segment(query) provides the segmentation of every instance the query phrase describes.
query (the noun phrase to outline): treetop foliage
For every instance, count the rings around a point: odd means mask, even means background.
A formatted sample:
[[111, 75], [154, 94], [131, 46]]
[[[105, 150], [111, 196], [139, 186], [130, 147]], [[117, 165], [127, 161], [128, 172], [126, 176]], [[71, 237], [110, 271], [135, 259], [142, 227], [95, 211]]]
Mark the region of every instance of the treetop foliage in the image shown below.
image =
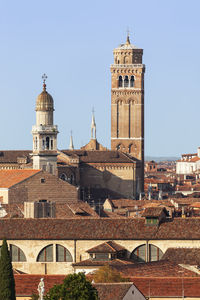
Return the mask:
[[57, 285], [50, 289], [48, 293], [45, 297], [45, 300], [96, 300], [98, 299], [98, 295], [97, 291], [92, 285], [86, 278], [84, 274], [85, 273], [80, 273], [76, 274], [71, 274], [67, 276], [64, 280], [63, 284]]
[[2, 246], [0, 249], [1, 254], [0, 257], [0, 299], [5, 300], [14, 300], [16, 299], [15, 292], [15, 284], [12, 266], [10, 255], [6, 239], [4, 239], [3, 242]]
[[99, 268], [94, 274], [93, 278], [96, 284], [97, 283], [111, 283], [122, 282], [126, 282], [128, 281], [127, 278], [123, 278], [119, 272], [115, 270], [107, 264], [106, 265]]

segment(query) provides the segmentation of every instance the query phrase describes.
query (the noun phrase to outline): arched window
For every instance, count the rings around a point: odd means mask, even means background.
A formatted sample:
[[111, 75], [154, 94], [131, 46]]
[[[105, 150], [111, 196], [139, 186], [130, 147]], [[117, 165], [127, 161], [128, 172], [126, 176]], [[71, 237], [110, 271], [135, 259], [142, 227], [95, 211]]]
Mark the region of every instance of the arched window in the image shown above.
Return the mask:
[[134, 76], [131, 76], [130, 83], [130, 87], [134, 87]]
[[128, 56], [125, 56], [124, 59], [124, 64], [128, 64], [129, 60]]
[[58, 244], [56, 246], [56, 262], [72, 262], [73, 260], [71, 255], [69, 251], [64, 247]]
[[136, 248], [131, 254], [130, 258], [136, 262], [145, 262], [146, 260], [146, 245], [144, 245], [146, 244], [142, 245]]
[[[158, 261], [162, 258], [163, 254], [163, 253], [157, 246], [150, 244], [149, 245], [143, 244], [135, 249], [131, 254], [130, 258], [136, 262], [146, 262]], [[148, 246], [148, 250], [147, 252], [147, 248]]]
[[20, 248], [16, 246], [11, 244], [10, 247], [10, 251], [11, 261], [14, 262], [25, 262], [26, 260], [25, 254], [24, 253]]
[[51, 164], [49, 164], [49, 173], [53, 174], [53, 165]]
[[123, 83], [122, 76], [119, 76], [118, 81], [118, 87], [122, 87], [123, 85]]
[[49, 245], [43, 248], [40, 252], [37, 258], [37, 261], [40, 262], [52, 262], [53, 260], [53, 244]]
[[150, 263], [152, 261], [156, 261], [160, 260], [163, 255], [163, 252], [157, 247], [151, 244], [149, 246], [149, 259]]
[[72, 173], [70, 176], [70, 183], [73, 184], [75, 180], [74, 175]]
[[45, 150], [45, 140], [43, 138], [42, 143], [42, 149]]
[[67, 175], [64, 173], [62, 173], [60, 177], [60, 179], [65, 180], [63, 181], [67, 181]]
[[119, 144], [116, 146], [116, 150], [120, 150], [121, 148], [121, 144]]
[[51, 139], [51, 150], [53, 150], [53, 139]]
[[49, 137], [46, 137], [46, 147], [47, 151], [49, 148], [49, 144], [50, 140]]
[[128, 87], [129, 85], [129, 80], [128, 76], [125, 76], [124, 81], [124, 87]]
[[35, 148], [37, 151], [38, 144], [38, 140], [36, 136], [35, 138]]

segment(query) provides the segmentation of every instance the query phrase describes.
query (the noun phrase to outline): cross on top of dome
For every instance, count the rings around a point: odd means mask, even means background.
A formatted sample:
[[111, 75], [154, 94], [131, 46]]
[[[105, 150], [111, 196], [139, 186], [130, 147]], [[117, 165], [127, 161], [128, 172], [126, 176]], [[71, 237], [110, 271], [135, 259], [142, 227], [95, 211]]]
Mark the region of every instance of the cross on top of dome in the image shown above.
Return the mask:
[[46, 91], [46, 79], [48, 78], [46, 74], [45, 73], [42, 75], [43, 83], [43, 90]]

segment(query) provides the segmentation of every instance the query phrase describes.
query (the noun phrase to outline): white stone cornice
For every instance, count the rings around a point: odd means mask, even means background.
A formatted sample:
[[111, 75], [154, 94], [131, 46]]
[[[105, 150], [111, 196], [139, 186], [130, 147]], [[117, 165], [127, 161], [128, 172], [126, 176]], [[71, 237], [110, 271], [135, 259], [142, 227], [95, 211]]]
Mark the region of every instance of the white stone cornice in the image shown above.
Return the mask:
[[111, 64], [111, 66], [109, 67], [114, 68], [127, 68], [125, 69], [130, 68], [145, 68], [145, 65], [143, 64]]

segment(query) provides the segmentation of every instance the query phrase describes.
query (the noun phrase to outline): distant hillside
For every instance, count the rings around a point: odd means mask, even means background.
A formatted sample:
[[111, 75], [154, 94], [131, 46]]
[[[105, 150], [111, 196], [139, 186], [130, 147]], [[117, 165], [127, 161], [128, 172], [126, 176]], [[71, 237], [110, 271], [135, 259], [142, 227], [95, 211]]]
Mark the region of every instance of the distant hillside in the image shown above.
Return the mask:
[[150, 156], [146, 156], [145, 159], [145, 161], [149, 161], [153, 160], [157, 162], [166, 161], [175, 161], [179, 159], [179, 157], [158, 157]]

